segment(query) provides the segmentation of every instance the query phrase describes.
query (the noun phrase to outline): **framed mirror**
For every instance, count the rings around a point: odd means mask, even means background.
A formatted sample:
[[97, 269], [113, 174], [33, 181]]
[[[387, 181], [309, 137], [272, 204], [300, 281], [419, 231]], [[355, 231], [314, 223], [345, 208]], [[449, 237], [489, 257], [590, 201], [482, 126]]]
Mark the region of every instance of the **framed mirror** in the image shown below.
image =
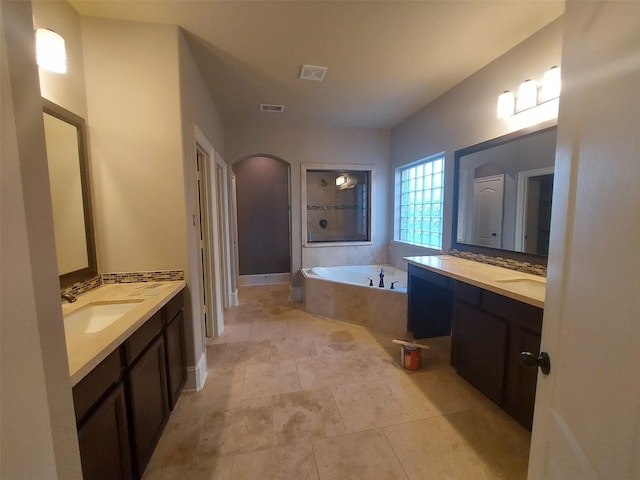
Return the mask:
[[371, 194], [373, 167], [369, 166], [339, 165], [302, 165], [303, 218], [302, 225], [304, 246], [313, 246], [367, 244], [371, 243]]
[[452, 248], [508, 258], [545, 265], [548, 250], [556, 143], [556, 126], [546, 124], [533, 129], [526, 129], [487, 141], [455, 152], [455, 169]]
[[84, 119], [65, 109], [43, 98], [43, 116], [51, 192], [58, 268], [61, 288], [66, 288], [74, 283], [86, 280], [97, 275], [97, 267], [92, 214], [90, 185], [85, 123]]

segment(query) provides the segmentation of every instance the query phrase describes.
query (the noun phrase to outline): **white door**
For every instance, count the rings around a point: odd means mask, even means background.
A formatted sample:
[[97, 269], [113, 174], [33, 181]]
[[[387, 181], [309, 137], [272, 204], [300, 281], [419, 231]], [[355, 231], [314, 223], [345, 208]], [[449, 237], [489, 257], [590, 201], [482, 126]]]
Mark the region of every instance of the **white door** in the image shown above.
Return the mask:
[[566, 3], [563, 54], [563, 90], [560, 107], [547, 294], [541, 346], [551, 357], [551, 373], [547, 376], [539, 374], [528, 479], [587, 480], [591, 479], [624, 480], [640, 478], [640, 130], [638, 87], [640, 83], [640, 2], [570, 2]]
[[502, 244], [502, 230], [504, 195], [504, 175], [496, 175], [474, 179], [474, 244], [496, 248], [500, 248]]

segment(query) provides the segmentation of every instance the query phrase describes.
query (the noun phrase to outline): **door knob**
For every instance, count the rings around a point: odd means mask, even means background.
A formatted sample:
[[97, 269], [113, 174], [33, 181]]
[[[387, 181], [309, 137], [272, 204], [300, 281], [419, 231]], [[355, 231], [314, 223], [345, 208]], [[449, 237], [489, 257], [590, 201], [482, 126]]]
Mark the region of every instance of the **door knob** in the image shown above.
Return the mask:
[[550, 359], [549, 355], [545, 352], [541, 352], [539, 356], [526, 351], [520, 353], [520, 363], [524, 366], [533, 368], [537, 368], [539, 367], [543, 374], [548, 375], [550, 372], [551, 365], [550, 364]]

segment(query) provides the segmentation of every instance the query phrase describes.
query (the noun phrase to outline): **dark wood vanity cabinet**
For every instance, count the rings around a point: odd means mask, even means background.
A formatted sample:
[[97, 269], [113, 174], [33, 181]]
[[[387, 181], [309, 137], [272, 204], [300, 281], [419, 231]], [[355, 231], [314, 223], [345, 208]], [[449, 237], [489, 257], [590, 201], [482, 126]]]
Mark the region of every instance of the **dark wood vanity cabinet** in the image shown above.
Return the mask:
[[446, 336], [451, 334], [452, 307], [452, 285], [454, 281], [447, 277], [413, 265], [408, 264], [408, 313], [407, 330], [411, 332], [416, 339]]
[[520, 423], [530, 429], [532, 424], [537, 374], [537, 370], [523, 367], [519, 360], [521, 351], [539, 352], [543, 313], [542, 309], [465, 283], [456, 281], [454, 285], [454, 296], [451, 363], [460, 375], [499, 405]]
[[82, 463], [83, 478], [87, 479], [106, 480], [133, 480], [132, 460], [129, 442], [129, 428], [126, 407], [125, 390], [123, 386], [121, 352], [119, 348], [104, 360], [73, 388], [74, 405], [77, 421], [79, 446]]
[[178, 293], [159, 311], [138, 328], [127, 340], [73, 387], [73, 393], [83, 474], [85, 480], [128, 480], [141, 478], [170, 415], [170, 409], [176, 402], [186, 380], [186, 369], [182, 294]]
[[167, 391], [165, 351], [162, 337], [158, 336], [136, 362], [130, 367], [128, 377], [128, 388], [132, 436], [135, 455], [136, 477], [140, 478], [146, 467], [169, 417], [169, 409]]
[[168, 392], [169, 396], [169, 406], [172, 411], [187, 380], [186, 365], [185, 336], [182, 294], [180, 293], [168, 303], [165, 309], [165, 323], [164, 336], [166, 356]]

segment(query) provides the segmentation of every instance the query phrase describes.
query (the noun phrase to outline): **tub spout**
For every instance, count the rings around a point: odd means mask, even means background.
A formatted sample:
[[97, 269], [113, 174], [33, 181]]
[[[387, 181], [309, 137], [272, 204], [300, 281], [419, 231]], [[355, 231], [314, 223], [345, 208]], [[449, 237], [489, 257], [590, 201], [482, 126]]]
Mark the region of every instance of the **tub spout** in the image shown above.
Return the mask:
[[380, 279], [378, 287], [380, 288], [384, 288], [384, 270], [382, 267], [379, 275]]

